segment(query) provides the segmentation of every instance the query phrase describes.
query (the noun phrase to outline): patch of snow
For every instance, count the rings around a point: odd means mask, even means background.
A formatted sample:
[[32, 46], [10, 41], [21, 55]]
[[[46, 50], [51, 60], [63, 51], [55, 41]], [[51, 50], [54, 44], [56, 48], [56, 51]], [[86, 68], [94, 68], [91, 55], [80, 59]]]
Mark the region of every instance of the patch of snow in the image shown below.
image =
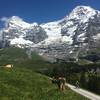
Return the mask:
[[77, 40], [81, 42], [82, 42], [86, 39], [85, 34], [86, 33], [81, 33], [83, 34], [78, 35]]
[[74, 45], [75, 48], [76, 46], [76, 48], [80, 46], [76, 45]]
[[100, 33], [96, 34], [98, 35], [93, 36], [93, 39], [98, 40], [100, 40]]
[[86, 36], [85, 35], [85, 33], [81, 33], [83, 34], [78, 35], [78, 38]]
[[39, 25], [46, 31], [46, 32], [49, 38], [50, 37], [60, 37], [61, 35], [61, 26], [57, 24], [59, 23], [57, 22], [50, 22], [48, 23]]
[[62, 42], [68, 42], [70, 44], [74, 43], [73, 42], [72, 38], [68, 36], [62, 36], [61, 39], [62, 37]]
[[74, 32], [77, 28], [77, 26], [73, 26], [73, 27], [68, 28], [68, 32], [67, 33], [71, 36], [72, 36], [76, 33]]
[[73, 22], [71, 21], [69, 21], [65, 24], [68, 26], [74, 25], [73, 24]]
[[72, 51], [69, 52], [70, 54], [74, 52]]
[[35, 45], [32, 46], [35, 47], [42, 45], [49, 46], [47, 45], [53, 44], [66, 43], [69, 45], [73, 43], [73, 42], [72, 38], [71, 38], [67, 36], [62, 36], [58, 37], [50, 37], [39, 43]]
[[21, 44], [24, 45], [28, 45], [26, 44], [31, 45], [34, 43], [28, 40], [26, 40], [20, 37], [21, 38], [16, 38], [11, 40], [10, 44], [13, 45], [17, 45], [15, 44], [19, 45]]

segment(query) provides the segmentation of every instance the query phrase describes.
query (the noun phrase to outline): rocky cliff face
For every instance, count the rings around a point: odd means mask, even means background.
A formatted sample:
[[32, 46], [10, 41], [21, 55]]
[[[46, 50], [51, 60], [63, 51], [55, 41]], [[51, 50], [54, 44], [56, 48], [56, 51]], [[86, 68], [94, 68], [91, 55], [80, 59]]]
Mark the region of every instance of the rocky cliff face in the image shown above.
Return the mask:
[[[100, 46], [100, 11], [94, 10], [93, 8], [86, 6], [79, 6], [72, 10], [72, 11], [69, 15], [62, 19], [58, 21], [52, 22], [47, 23], [39, 25], [35, 23], [31, 24], [28, 24], [18, 17], [14, 16], [7, 21], [6, 23], [6, 27], [2, 30], [0, 31], [2, 38], [0, 41], [2, 41], [6, 44], [4, 41], [8, 42], [8, 44], [13, 45], [20, 47], [27, 47], [34, 51], [38, 52], [41, 55], [45, 58], [51, 60], [51, 61], [55, 61], [59, 59], [70, 61], [74, 60], [77, 61], [80, 59], [87, 59], [91, 60], [94, 57], [90, 57], [92, 53], [92, 56], [97, 55], [99, 56], [100, 54], [99, 50]], [[99, 61], [99, 57], [97, 57], [98, 59]], [[1, 42], [0, 42], [1, 44], [3, 43]]]

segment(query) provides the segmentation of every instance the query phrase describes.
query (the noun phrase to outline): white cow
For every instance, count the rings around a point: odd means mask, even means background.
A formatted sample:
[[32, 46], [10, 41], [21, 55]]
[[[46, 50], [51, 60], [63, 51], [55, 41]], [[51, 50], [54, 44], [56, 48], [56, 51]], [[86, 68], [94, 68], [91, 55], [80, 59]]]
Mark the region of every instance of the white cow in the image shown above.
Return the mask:
[[13, 64], [8, 64], [3, 67], [9, 68], [12, 68], [13, 66]]

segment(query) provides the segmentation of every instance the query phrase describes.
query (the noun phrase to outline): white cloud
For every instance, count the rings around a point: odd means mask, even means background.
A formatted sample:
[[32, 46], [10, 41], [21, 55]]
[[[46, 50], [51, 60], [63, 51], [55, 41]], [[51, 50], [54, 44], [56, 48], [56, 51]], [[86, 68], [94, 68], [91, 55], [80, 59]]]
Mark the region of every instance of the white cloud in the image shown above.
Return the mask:
[[3, 22], [5, 27], [7, 27], [8, 26], [9, 18], [5, 17], [1, 17], [3, 18], [0, 18], [0, 21]]
[[2, 17], [0, 20], [0, 21], [5, 22], [7, 22], [9, 18], [5, 17]]

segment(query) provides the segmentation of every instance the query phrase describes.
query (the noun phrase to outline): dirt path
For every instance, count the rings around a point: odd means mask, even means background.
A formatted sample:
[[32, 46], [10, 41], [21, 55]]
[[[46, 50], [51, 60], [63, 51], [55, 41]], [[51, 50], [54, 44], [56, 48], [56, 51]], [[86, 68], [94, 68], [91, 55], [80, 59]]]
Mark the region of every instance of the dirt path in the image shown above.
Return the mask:
[[92, 100], [100, 100], [100, 96], [99, 96], [95, 94], [85, 90], [80, 88], [76, 88], [75, 86], [69, 84], [65, 84], [74, 91], [88, 98]]

